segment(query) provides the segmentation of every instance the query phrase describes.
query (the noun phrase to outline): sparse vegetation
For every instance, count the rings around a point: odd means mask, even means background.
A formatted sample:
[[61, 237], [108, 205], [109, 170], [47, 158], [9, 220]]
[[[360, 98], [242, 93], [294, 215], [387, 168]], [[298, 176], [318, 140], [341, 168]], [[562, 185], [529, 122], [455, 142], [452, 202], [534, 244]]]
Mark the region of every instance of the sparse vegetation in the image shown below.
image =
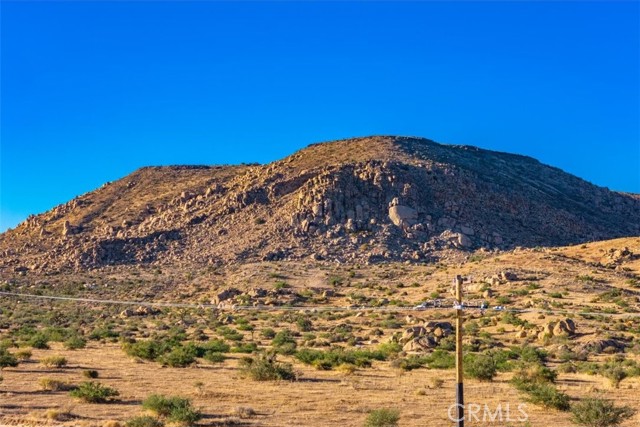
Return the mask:
[[143, 401], [143, 407], [170, 422], [174, 422], [183, 423], [187, 425], [191, 425], [202, 418], [201, 412], [193, 407], [192, 403], [189, 399], [176, 396], [167, 396], [156, 394], [152, 394]]
[[277, 362], [274, 355], [263, 354], [255, 358], [246, 357], [241, 360], [240, 368], [242, 374], [256, 381], [263, 381], [284, 380], [291, 381], [296, 379], [296, 376], [291, 365], [286, 363]]
[[113, 388], [105, 386], [99, 382], [91, 381], [87, 381], [77, 385], [79, 386], [70, 392], [71, 397], [77, 398], [88, 403], [105, 403], [119, 395], [119, 392]]
[[400, 414], [398, 410], [394, 409], [383, 408], [381, 409], [377, 409], [370, 412], [365, 420], [364, 427], [393, 427], [397, 426], [400, 418]]
[[571, 408], [573, 422], [581, 426], [590, 427], [613, 427], [618, 426], [630, 418], [635, 414], [636, 410], [627, 406], [616, 406], [612, 401], [598, 397], [588, 397], [573, 405]]
[[42, 359], [41, 362], [44, 366], [54, 368], [62, 368], [66, 366], [68, 362], [66, 358], [62, 356], [51, 356]]

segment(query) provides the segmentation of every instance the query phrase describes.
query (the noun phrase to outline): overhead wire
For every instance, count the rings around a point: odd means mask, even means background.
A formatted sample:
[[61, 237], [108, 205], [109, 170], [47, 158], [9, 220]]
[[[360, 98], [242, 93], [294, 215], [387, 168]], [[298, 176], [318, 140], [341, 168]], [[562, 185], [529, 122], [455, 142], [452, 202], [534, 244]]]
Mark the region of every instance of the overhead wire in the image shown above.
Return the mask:
[[428, 300], [420, 305], [411, 307], [403, 306], [371, 306], [361, 305], [339, 306], [307, 305], [293, 306], [249, 305], [214, 304], [198, 303], [200, 304], [156, 301], [141, 301], [87, 298], [32, 294], [0, 291], [1, 296], [20, 298], [39, 299], [110, 305], [120, 305], [150, 307], [205, 309], [221, 311], [302, 311], [306, 312], [329, 311], [351, 311], [358, 312], [371, 311], [398, 312], [415, 311], [419, 312], [435, 310], [453, 310], [459, 308], [464, 311], [479, 310], [483, 314], [487, 312], [494, 313], [508, 312], [521, 314], [530, 313], [593, 316], [624, 317], [639, 317], [639, 313], [616, 313], [555, 309], [541, 309], [509, 307], [505, 306], [485, 307], [474, 305], [464, 305], [458, 306], [453, 302], [448, 306], [449, 300]]

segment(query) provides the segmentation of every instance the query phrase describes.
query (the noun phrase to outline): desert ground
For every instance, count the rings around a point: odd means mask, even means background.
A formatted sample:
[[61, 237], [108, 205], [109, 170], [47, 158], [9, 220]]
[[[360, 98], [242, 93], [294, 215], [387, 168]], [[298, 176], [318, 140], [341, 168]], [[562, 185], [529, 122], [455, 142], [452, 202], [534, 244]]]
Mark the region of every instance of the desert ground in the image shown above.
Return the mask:
[[[480, 409], [478, 421], [468, 420], [466, 425], [573, 427], [572, 412], [534, 401], [514, 385], [513, 378], [527, 369], [523, 349], [538, 349], [545, 357], [536, 363], [557, 373], [552, 386], [574, 404], [589, 396], [598, 396], [640, 410], [640, 256], [640, 238], [627, 238], [562, 248], [521, 249], [505, 252], [478, 251], [464, 259], [456, 258], [437, 264], [330, 265], [319, 262], [301, 263], [271, 262], [197, 271], [150, 269], [104, 270], [70, 276], [6, 277], [0, 291], [85, 298], [194, 303], [223, 302], [222, 309], [165, 307], [150, 308], [90, 302], [43, 300], [5, 295], [0, 297], [0, 337], [4, 351], [21, 358], [19, 365], [4, 367], [0, 387], [0, 420], [6, 425], [125, 426], [133, 418], [145, 414], [157, 417], [141, 404], [151, 394], [185, 397], [203, 416], [194, 425], [227, 426], [362, 426], [371, 411], [385, 407], [399, 411], [399, 426], [453, 426], [447, 412], [455, 400], [455, 368], [440, 369], [432, 354], [451, 356], [449, 332], [434, 345], [420, 340], [430, 322], [453, 323], [451, 308], [418, 310], [412, 308], [425, 300], [450, 299], [451, 281], [457, 274], [465, 277], [466, 298], [486, 300], [490, 308], [484, 312], [471, 308], [465, 311], [465, 354], [502, 354], [516, 348], [512, 361], [499, 368], [491, 380], [470, 377], [465, 380], [465, 400], [495, 412], [500, 404], [502, 419], [489, 420]], [[153, 360], [131, 350], [142, 341], [173, 342], [179, 347], [218, 340], [231, 346], [220, 361], [197, 356], [180, 367], [164, 355]], [[272, 350], [276, 363], [289, 364], [295, 379], [257, 380], [247, 373], [245, 360]], [[120, 393], [103, 403], [87, 403], [71, 395], [69, 390], [88, 380], [87, 370], [97, 370], [96, 380]], [[360, 350], [385, 353], [362, 361], [327, 364], [305, 362], [299, 355], [305, 348], [324, 353]], [[576, 325], [573, 332], [544, 334], [545, 327], [569, 319]], [[53, 355], [67, 359], [64, 367], [44, 366]], [[46, 390], [43, 379], [58, 380], [60, 390]], [[640, 414], [636, 413], [621, 426], [640, 426]], [[618, 368], [626, 372], [615, 382], [609, 372]], [[80, 345], [69, 344], [71, 338], [79, 338]], [[35, 337], [45, 337], [44, 347]], [[526, 417], [517, 410], [522, 403]]]

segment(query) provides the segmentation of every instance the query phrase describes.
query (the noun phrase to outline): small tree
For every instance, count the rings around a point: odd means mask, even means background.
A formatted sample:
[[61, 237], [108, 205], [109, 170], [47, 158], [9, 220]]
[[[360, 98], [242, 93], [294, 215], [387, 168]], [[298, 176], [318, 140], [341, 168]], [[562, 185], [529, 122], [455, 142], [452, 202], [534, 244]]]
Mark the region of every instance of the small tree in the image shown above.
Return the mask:
[[635, 414], [635, 410], [628, 406], [624, 406], [618, 407], [614, 405], [612, 401], [596, 397], [587, 398], [572, 406], [571, 410], [573, 414], [572, 421], [580, 426], [591, 427], [613, 427], [618, 426]]

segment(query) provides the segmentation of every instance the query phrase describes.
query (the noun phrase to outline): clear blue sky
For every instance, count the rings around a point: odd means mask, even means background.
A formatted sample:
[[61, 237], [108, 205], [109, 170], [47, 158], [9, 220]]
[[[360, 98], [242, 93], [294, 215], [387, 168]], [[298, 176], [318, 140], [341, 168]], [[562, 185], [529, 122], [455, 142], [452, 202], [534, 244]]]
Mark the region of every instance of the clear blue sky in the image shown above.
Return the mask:
[[621, 191], [640, 192], [640, 165], [639, 2], [490, 2], [324, 3], [138, 2], [1, 2], [1, 136], [0, 231], [15, 225], [31, 213], [39, 213], [145, 165], [269, 162], [316, 141], [374, 134], [418, 135], [447, 143], [466, 144], [529, 155], [600, 185]]

